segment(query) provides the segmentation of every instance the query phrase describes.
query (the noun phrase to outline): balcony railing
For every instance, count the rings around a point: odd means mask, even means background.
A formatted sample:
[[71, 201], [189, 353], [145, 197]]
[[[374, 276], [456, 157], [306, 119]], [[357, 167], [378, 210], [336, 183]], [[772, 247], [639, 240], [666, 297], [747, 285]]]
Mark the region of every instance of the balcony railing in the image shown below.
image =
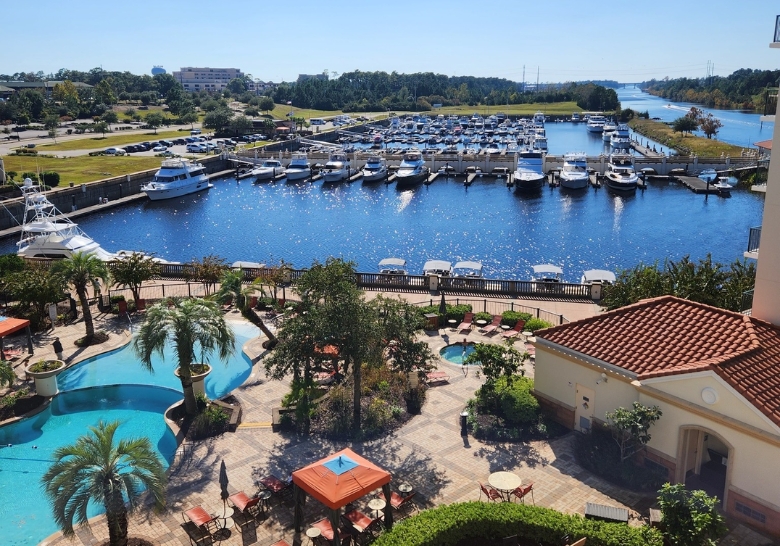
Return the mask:
[[754, 294], [754, 290], [749, 290], [742, 293], [741, 312], [749, 315], [752, 308], [753, 298]]
[[762, 227], [754, 227], [750, 229], [749, 234], [749, 238], [747, 252], [751, 252], [751, 253], [759, 251], [759, 246], [761, 235]]
[[763, 115], [775, 115], [777, 107], [778, 89], [777, 87], [769, 87], [764, 90], [763, 104], [764, 102], [763, 111]]

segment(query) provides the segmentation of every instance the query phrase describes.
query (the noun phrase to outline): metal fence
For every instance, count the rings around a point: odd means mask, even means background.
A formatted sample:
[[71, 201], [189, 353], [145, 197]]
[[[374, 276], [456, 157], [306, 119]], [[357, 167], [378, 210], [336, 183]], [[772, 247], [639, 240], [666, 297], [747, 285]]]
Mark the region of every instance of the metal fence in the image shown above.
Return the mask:
[[749, 231], [749, 236], [747, 252], [759, 252], [759, 247], [761, 235], [762, 227], [751, 227]]
[[[571, 321], [562, 315], [549, 312], [540, 308], [523, 305], [513, 301], [506, 301], [483, 298], [477, 298], [461, 297], [449, 298], [445, 296], [445, 302], [450, 305], [471, 305], [473, 312], [485, 312], [495, 315], [499, 315], [506, 311], [513, 311], [526, 313], [555, 325], [565, 324]], [[432, 306], [439, 307], [441, 299], [437, 298], [430, 298], [430, 299], [414, 302], [414, 305], [421, 306]]]

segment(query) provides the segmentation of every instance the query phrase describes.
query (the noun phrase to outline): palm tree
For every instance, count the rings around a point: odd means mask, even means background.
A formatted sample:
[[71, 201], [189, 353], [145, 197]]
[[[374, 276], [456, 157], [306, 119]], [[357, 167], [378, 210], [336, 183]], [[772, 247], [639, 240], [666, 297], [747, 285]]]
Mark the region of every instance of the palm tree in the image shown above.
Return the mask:
[[194, 362], [196, 349], [200, 349], [202, 362], [206, 360], [213, 351], [217, 351], [220, 360], [225, 360], [234, 352], [235, 338], [233, 332], [225, 321], [220, 309], [214, 302], [198, 299], [175, 299], [153, 305], [148, 309], [145, 320], [134, 342], [134, 350], [141, 359], [144, 366], [153, 371], [151, 360], [152, 355], [156, 353], [162, 356], [167, 342], [172, 340], [178, 361], [180, 378], [184, 394], [186, 412], [191, 416], [198, 412], [192, 385], [192, 375], [191, 366]]
[[51, 270], [66, 283], [73, 286], [77, 293], [82, 308], [86, 330], [85, 342], [88, 344], [94, 336], [94, 327], [91, 313], [87, 297], [87, 286], [91, 284], [96, 293], [99, 289], [101, 281], [107, 287], [109, 283], [109, 271], [105, 263], [94, 255], [81, 252], [76, 252], [70, 257], [56, 263]]
[[258, 327], [268, 339], [268, 343], [264, 346], [268, 349], [273, 349], [278, 342], [275, 336], [268, 328], [257, 313], [251, 307], [249, 303], [251, 295], [258, 291], [262, 292], [262, 285], [256, 281], [252, 283], [249, 287], [243, 288], [244, 273], [240, 270], [228, 270], [223, 273], [220, 289], [217, 292], [214, 297], [218, 303], [223, 304], [233, 301], [236, 306], [244, 317]]
[[90, 427], [92, 433], [79, 437], [74, 444], [58, 448], [54, 453], [55, 462], [41, 479], [46, 493], [51, 502], [55, 521], [66, 536], [74, 536], [74, 523], [88, 526], [88, 504], [92, 502], [102, 504], [105, 510], [109, 533], [109, 544], [113, 546], [125, 546], [128, 541], [128, 514], [140, 506], [140, 495], [145, 489], [152, 495], [158, 508], [165, 504], [165, 471], [148, 438], [127, 439], [114, 443], [115, 430], [120, 426], [119, 420], [107, 424], [102, 421], [95, 427]]

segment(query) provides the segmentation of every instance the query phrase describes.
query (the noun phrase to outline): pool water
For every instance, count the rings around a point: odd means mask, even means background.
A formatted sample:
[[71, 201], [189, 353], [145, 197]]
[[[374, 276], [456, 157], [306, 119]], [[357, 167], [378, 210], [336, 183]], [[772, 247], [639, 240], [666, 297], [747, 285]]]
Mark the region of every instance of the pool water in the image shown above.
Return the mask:
[[475, 348], [473, 343], [469, 343], [465, 347], [461, 344], [455, 344], [446, 346], [440, 350], [441, 357], [454, 364], [462, 365], [467, 356], [474, 352]]
[[[0, 428], [0, 542], [5, 545], [34, 545], [59, 530], [52, 518], [49, 501], [44, 495], [40, 480], [53, 461], [52, 456], [56, 448], [72, 443], [102, 419], [108, 421], [118, 420], [122, 422], [116, 433], [116, 440], [143, 436], [149, 438], [165, 467], [169, 466], [177, 447], [176, 439], [161, 416], [168, 407], [181, 399], [181, 394], [171, 389], [148, 386], [112, 386], [81, 389], [59, 394], [45, 410], [32, 417]], [[89, 508], [89, 517], [103, 513], [102, 507], [96, 505]]]
[[[176, 366], [176, 360], [172, 347], [166, 348], [163, 359], [156, 355], [152, 359], [154, 374], [144, 369], [130, 344], [120, 349], [95, 357], [75, 365], [58, 376], [59, 394], [45, 410], [29, 418], [0, 428], [0, 537], [0, 545], [35, 545], [59, 530], [52, 520], [50, 505], [41, 488], [40, 479], [52, 463], [52, 453], [59, 447], [72, 443], [102, 419], [108, 421], [119, 420], [123, 423], [117, 430], [117, 439], [142, 436], [149, 438], [167, 469], [178, 444], [162, 416], [165, 410], [182, 398], [180, 380], [172, 373]], [[206, 393], [211, 399], [223, 396], [242, 384], [251, 375], [252, 365], [241, 349], [246, 342], [260, 333], [252, 324], [231, 324], [236, 338], [235, 352], [225, 364], [211, 358], [212, 370], [205, 382]], [[103, 513], [103, 506], [90, 506], [89, 517]]]
[[[58, 376], [59, 390], [64, 391], [91, 386], [122, 384], [151, 385], [167, 387], [181, 392], [181, 382], [173, 373], [178, 364], [172, 346], [166, 348], [163, 358], [156, 354], [152, 357], [153, 373], [142, 366], [131, 343], [120, 349], [89, 359], [72, 367]], [[259, 334], [259, 330], [251, 324], [238, 323], [231, 325], [236, 337], [235, 353], [225, 363], [219, 362], [213, 354], [211, 360], [212, 370], [206, 379], [205, 386], [207, 396], [212, 399], [222, 397], [242, 384], [250, 375], [252, 366], [251, 362], [241, 349], [246, 342]]]

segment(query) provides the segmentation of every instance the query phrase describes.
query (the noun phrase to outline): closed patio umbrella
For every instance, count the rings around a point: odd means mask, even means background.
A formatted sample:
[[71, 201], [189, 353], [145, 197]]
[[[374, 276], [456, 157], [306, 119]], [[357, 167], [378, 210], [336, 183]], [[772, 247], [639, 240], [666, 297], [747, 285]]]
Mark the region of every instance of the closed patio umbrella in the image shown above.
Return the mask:
[[229, 480], [227, 474], [226, 466], [224, 458], [221, 463], [220, 468], [219, 481], [221, 489], [221, 497], [223, 501], [223, 518], [226, 513], [226, 501], [230, 495], [228, 489]]
[[446, 317], [447, 311], [444, 291], [441, 291], [441, 299], [439, 309], [439, 313], [441, 317]]

